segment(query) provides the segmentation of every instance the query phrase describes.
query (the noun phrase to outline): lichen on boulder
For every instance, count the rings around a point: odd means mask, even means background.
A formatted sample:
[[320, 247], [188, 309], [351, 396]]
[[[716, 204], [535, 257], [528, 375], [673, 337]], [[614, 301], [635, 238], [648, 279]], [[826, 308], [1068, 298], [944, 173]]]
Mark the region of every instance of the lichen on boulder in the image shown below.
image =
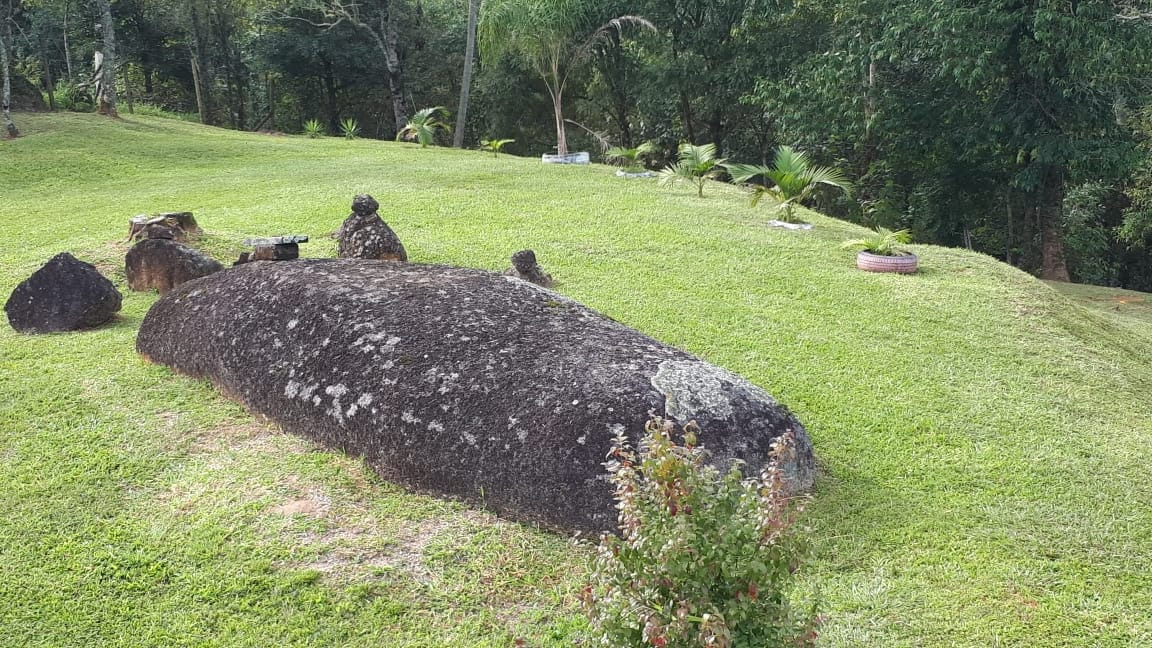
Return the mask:
[[554, 292], [514, 278], [472, 269], [353, 260], [309, 260], [283, 264], [247, 264], [175, 289], [155, 304], [141, 326], [136, 349], [147, 357], [191, 376], [211, 378], [219, 388], [290, 431], [363, 457], [385, 478], [413, 488], [477, 502], [508, 518], [563, 530], [601, 531], [614, 528], [616, 516], [603, 460], [618, 430], [638, 439], [651, 413], [701, 424], [700, 440], [722, 468], [739, 459], [755, 472], [768, 460], [771, 443], [785, 433], [794, 436], [794, 451], [786, 467], [790, 491], [806, 490], [814, 480], [812, 445], [799, 422], [761, 388], [734, 374], [630, 329]]

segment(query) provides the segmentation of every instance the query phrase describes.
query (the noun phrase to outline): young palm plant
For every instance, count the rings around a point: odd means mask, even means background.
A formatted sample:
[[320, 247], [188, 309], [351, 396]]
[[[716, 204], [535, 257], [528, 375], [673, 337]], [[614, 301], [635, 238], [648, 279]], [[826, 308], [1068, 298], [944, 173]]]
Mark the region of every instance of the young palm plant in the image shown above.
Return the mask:
[[423, 109], [417, 112], [397, 134], [396, 141], [403, 139], [418, 142], [423, 149], [434, 143], [436, 132], [441, 130], [447, 133], [451, 132], [451, 126], [445, 121], [450, 117], [450, 112], [442, 106]]
[[703, 189], [707, 181], [713, 178], [725, 169], [726, 159], [716, 157], [717, 151], [715, 144], [696, 145], [682, 144], [679, 150], [678, 162], [665, 168], [659, 172], [659, 182], [662, 186], [684, 182], [696, 185], [699, 197], [703, 197]]
[[635, 148], [627, 149], [620, 147], [613, 147], [608, 149], [605, 153], [605, 160], [610, 163], [623, 167], [626, 172], [644, 172], [643, 159], [655, 153], [657, 147], [651, 142], [645, 142]]
[[880, 256], [905, 256], [910, 254], [909, 252], [899, 249], [899, 245], [911, 243], [911, 233], [908, 229], [894, 231], [881, 227], [877, 227], [874, 234], [861, 238], [848, 240], [841, 244], [842, 249], [851, 249], [862, 250]]
[[492, 153], [493, 157], [497, 157], [505, 145], [516, 142], [514, 139], [492, 139], [481, 141], [481, 149]]
[[350, 140], [355, 139], [360, 135], [360, 128], [357, 122], [354, 118], [346, 118], [341, 121], [340, 126], [341, 133], [345, 138]]
[[775, 203], [783, 222], [795, 223], [793, 206], [808, 199], [819, 185], [831, 186], [851, 194], [851, 184], [838, 169], [812, 165], [806, 153], [795, 150], [787, 146], [781, 146], [777, 151], [773, 166], [733, 164], [727, 166], [736, 184], [748, 183], [757, 178], [761, 178], [772, 184], [753, 184], [752, 202], [753, 207], [766, 197]]

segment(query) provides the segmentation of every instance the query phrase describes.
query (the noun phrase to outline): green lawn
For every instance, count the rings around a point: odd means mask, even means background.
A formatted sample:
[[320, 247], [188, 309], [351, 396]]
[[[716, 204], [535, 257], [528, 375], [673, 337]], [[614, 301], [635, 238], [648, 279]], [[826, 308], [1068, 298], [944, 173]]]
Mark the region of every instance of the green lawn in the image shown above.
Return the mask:
[[521, 637], [531, 646], [570, 646], [584, 625], [575, 603], [586, 555], [566, 540], [381, 483], [360, 463], [267, 428], [206, 385], [142, 363], [133, 352], [135, 330], [156, 295], [128, 293], [121, 268], [128, 217], [143, 212], [191, 209], [208, 232], [204, 247], [228, 263], [246, 235], [312, 234], [305, 255], [333, 256], [331, 239], [356, 193], [372, 193], [414, 260], [503, 270], [513, 251], [531, 246], [562, 292], [618, 320], [751, 378], [793, 409], [811, 433], [824, 470], [806, 518], [816, 548], [802, 585], [820, 592], [826, 615], [824, 646], [1146, 646], [1152, 644], [1152, 331], [1149, 319], [1088, 308], [1009, 266], [967, 251], [915, 245], [924, 271], [914, 277], [861, 274], [838, 242], [861, 233], [854, 226], [812, 213], [812, 232], [766, 228], [767, 209], [752, 209], [735, 188], [714, 185], [698, 200], [693, 190], [618, 179], [606, 167], [546, 168], [537, 161], [388, 143], [242, 134], [150, 117], [113, 122], [89, 115], [17, 115], [27, 137], [0, 144], [0, 299], [53, 254], [67, 250], [100, 266], [126, 293], [120, 321], [83, 334], [24, 337], [0, 326], [0, 646], [508, 646]]

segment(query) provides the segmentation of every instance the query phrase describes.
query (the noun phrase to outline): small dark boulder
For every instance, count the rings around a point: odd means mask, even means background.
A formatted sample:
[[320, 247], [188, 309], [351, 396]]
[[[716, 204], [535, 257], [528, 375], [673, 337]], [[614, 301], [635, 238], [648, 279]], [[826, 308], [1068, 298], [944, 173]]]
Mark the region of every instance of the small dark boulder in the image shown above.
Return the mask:
[[511, 258], [513, 267], [504, 273], [507, 275], [516, 277], [547, 288], [553, 287], [553, 278], [543, 270], [538, 263], [534, 251], [530, 250], [522, 250], [513, 254]]
[[15, 111], [44, 112], [49, 109], [39, 88], [22, 76], [13, 74], [11, 78], [11, 109]]
[[478, 270], [355, 260], [304, 259], [290, 263], [250, 263], [176, 289], [158, 301], [143, 321], [136, 344], [140, 354], [189, 375], [212, 379], [220, 389], [292, 432], [363, 457], [385, 478], [414, 488], [476, 501], [509, 518], [564, 530], [600, 531], [615, 528], [616, 515], [603, 461], [617, 430], [637, 440], [651, 411], [680, 422], [698, 421], [701, 440], [721, 467], [742, 459], [752, 474], [764, 467], [772, 441], [787, 433], [795, 436], [794, 453], [784, 465], [787, 486], [793, 493], [811, 487], [815, 470], [811, 443], [802, 425], [761, 388], [736, 375], [630, 329], [556, 293], [525, 282]]
[[395, 233], [377, 214], [379, 203], [369, 195], [359, 195], [354, 198], [352, 207], [353, 212], [343, 223], [336, 233], [338, 241], [338, 257], [346, 258], [371, 259], [406, 262], [408, 258], [405, 248]]
[[66, 251], [56, 256], [16, 287], [4, 308], [11, 326], [19, 332], [29, 334], [71, 331], [98, 326], [111, 320], [121, 308], [122, 296], [111, 281], [106, 278], [92, 265], [78, 260]]
[[127, 280], [130, 288], [135, 291], [157, 290], [162, 294], [186, 282], [223, 270], [223, 265], [195, 249], [169, 239], [146, 239], [133, 246], [128, 252], [125, 258], [125, 268]]

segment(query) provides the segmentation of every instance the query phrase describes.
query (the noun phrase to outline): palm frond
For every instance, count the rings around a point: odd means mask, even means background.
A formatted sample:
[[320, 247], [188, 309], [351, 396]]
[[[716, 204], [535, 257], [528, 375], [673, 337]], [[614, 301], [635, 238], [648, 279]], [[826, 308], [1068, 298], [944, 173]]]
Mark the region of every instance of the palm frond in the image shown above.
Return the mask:
[[870, 253], [885, 256], [897, 256], [909, 254], [908, 252], [898, 249], [898, 245], [911, 243], [911, 232], [906, 229], [895, 231], [882, 227], [876, 227], [873, 234], [862, 238], [853, 239], [843, 242], [840, 247], [844, 249], [857, 249], [866, 251]]
[[733, 163], [725, 166], [732, 177], [733, 184], [745, 184], [758, 177], [769, 177], [773, 172], [773, 168], [768, 166]]

